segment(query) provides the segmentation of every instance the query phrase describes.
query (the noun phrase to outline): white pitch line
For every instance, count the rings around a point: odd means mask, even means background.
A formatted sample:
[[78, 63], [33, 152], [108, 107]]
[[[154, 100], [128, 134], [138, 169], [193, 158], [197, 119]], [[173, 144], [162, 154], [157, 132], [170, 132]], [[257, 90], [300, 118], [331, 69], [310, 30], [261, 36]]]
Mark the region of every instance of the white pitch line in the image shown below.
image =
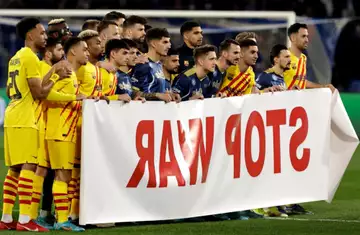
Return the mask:
[[296, 218], [279, 218], [269, 217], [264, 219], [271, 220], [285, 220], [292, 221], [305, 221], [312, 222], [310, 221], [319, 222], [332, 222], [349, 223], [360, 223], [360, 220], [350, 220], [332, 219], [314, 219]]

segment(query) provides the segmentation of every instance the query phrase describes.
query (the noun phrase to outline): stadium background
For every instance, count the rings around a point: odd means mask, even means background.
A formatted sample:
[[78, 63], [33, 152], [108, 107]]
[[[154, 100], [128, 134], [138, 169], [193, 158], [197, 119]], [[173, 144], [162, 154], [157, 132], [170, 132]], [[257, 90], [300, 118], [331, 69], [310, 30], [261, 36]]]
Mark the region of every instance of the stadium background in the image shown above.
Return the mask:
[[[360, 133], [360, 113], [357, 108], [360, 101], [360, 82], [360, 74], [347, 72], [349, 70], [356, 70], [356, 59], [360, 52], [355, 42], [360, 42], [360, 22], [357, 18], [360, 13], [360, 1], [354, 0], [243, 0], [234, 1], [224, 0], [220, 1], [208, 0], [177, 0], [173, 1], [157, 0], [62, 0], [11, 0], [0, 2], [0, 95], [4, 101], [8, 102], [4, 89], [7, 78], [7, 66], [9, 58], [23, 45], [16, 37], [15, 26], [21, 15], [14, 17], [2, 14], [9, 9], [146, 9], [235, 10], [294, 10], [298, 16], [296, 21], [308, 23], [310, 43], [306, 53], [309, 57], [308, 64], [308, 79], [322, 83], [334, 82], [340, 89], [343, 101], [353, 124], [358, 134]], [[93, 230], [95, 234], [124, 232], [130, 234], [153, 234], [157, 233], [178, 234], [237, 234], [243, 232], [257, 234], [360, 234], [360, 184], [358, 183], [360, 166], [360, 151], [358, 150], [355, 154], [337, 194], [334, 202], [330, 205], [323, 202], [306, 204], [308, 208], [314, 211], [316, 215], [295, 217], [287, 221], [271, 221], [259, 220], [243, 222], [218, 222], [209, 224], [205, 226], [193, 224], [183, 225], [165, 225], [118, 228], [110, 230]], [[239, 19], [231, 18], [215, 19], [210, 17], [198, 19], [204, 31], [204, 42], [218, 45], [224, 38], [233, 37], [241, 31], [256, 31], [261, 55], [254, 71], [258, 72], [269, 66], [268, 55], [271, 47], [277, 43], [286, 43], [287, 38], [286, 33], [287, 21], [279, 19], [272, 19], [264, 16], [264, 18], [245, 18]], [[160, 16], [148, 19], [151, 26], [168, 28], [172, 36], [172, 45], [177, 46], [181, 45], [180, 27], [183, 22], [194, 18], [186, 17], [166, 18]], [[101, 17], [78, 17], [74, 16], [65, 18], [74, 34], [78, 33], [84, 20], [91, 18], [101, 19]], [[2, 180], [6, 172], [3, 161], [3, 136], [0, 132], [0, 179]], [[50, 11], [43, 10], [48, 16], [42, 18], [44, 25], [53, 17]], [[4, 114], [0, 103], [0, 123]], [[343, 61], [348, 63], [344, 68]]]

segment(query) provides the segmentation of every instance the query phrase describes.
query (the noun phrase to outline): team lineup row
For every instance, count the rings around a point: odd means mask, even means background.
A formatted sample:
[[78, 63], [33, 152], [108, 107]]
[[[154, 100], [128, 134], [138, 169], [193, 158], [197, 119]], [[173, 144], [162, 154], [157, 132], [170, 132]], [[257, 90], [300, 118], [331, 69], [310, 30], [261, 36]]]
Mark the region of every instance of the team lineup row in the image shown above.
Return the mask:
[[[37, 18], [24, 18], [17, 25], [18, 36], [24, 40], [25, 46], [12, 57], [9, 63], [9, 75], [7, 85], [7, 94], [11, 100], [5, 112], [4, 134], [5, 162], [9, 169], [4, 181], [3, 202], [3, 213], [0, 224], [0, 230], [13, 229], [24, 231], [46, 231], [50, 229], [80, 231], [85, 230], [76, 224], [79, 218], [79, 205], [82, 107], [81, 100], [86, 99], [120, 100], [125, 102], [155, 100], [170, 102], [177, 102], [215, 97], [227, 97], [258, 93], [299, 89], [329, 87], [333, 92], [335, 88], [331, 85], [321, 85], [306, 80], [306, 56], [302, 53], [306, 48], [309, 41], [306, 25], [296, 23], [287, 30], [291, 43], [290, 49], [280, 44], [274, 46], [269, 54], [272, 67], [263, 72], [256, 78], [252, 67], [258, 59], [258, 50], [255, 33], [242, 32], [234, 39], [225, 39], [218, 48], [212, 45], [203, 45], [201, 26], [196, 22], [185, 22], [180, 29], [185, 43], [179, 48], [173, 49], [168, 31], [163, 28], [151, 28], [143, 17], [137, 16], [126, 17], [118, 12], [109, 12], [102, 21], [89, 20], [84, 23], [82, 32], [74, 38], [63, 18], [49, 21], [47, 31]], [[289, 213], [307, 213], [300, 205], [288, 205], [283, 207], [258, 209], [248, 212], [261, 216], [285, 216]], [[15, 201], [19, 197], [19, 218], [16, 223], [12, 215]], [[51, 213], [51, 204], [55, 204], [56, 222]], [[42, 208], [39, 215], [39, 207], [42, 200]], [[228, 216], [220, 214], [221, 219]], [[41, 55], [41, 62], [37, 54]]]

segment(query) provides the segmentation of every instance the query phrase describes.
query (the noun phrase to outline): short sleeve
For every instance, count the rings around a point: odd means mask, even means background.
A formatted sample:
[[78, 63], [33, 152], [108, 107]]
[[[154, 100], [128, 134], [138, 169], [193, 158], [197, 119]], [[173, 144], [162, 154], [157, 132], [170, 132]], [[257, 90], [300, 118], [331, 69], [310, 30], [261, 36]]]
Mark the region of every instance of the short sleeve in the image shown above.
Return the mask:
[[190, 79], [187, 77], [183, 75], [179, 75], [174, 82], [172, 89], [173, 92], [178, 94], [180, 95], [182, 100], [187, 100], [190, 98], [191, 94]]
[[24, 57], [23, 65], [25, 69], [26, 73], [26, 79], [35, 78], [42, 78], [41, 75], [41, 67], [39, 59], [38, 59], [34, 53], [34, 55], [30, 55], [30, 54]]
[[134, 71], [131, 78], [131, 85], [137, 90], [145, 92], [148, 92], [147, 88], [149, 87], [149, 78], [148, 78], [150, 75], [150, 68], [148, 64], [139, 64], [135, 66]]

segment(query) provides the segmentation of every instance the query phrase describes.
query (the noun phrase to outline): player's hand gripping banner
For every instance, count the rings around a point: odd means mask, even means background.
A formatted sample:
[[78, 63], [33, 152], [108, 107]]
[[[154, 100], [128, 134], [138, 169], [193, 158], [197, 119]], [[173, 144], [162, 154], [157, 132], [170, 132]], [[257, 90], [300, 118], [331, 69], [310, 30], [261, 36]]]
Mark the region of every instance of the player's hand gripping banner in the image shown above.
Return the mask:
[[331, 201], [354, 151], [358, 144], [358, 139], [337, 92], [332, 95], [329, 89], [315, 89], [317, 90], [292, 91], [270, 94], [252, 95], [222, 99], [218, 98], [204, 100], [165, 104], [161, 102], [131, 102], [126, 104], [119, 102], [106, 103], [89, 100], [85, 101], [83, 115], [80, 220], [81, 224], [178, 219], [280, 205], [323, 200]]

